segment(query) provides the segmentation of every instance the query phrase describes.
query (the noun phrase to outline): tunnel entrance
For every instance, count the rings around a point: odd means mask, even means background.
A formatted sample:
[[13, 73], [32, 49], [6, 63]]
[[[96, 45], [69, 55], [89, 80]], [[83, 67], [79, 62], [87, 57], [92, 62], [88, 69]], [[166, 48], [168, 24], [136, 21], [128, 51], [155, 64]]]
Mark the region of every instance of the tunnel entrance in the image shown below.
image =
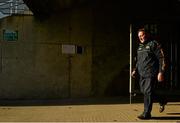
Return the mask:
[[[167, 21], [161, 20], [137, 20], [133, 22], [131, 26], [131, 30], [132, 36], [131, 35], [132, 41], [132, 51], [131, 55], [132, 59], [132, 68], [135, 64], [135, 62], [136, 50], [138, 46], [138, 38], [137, 33], [138, 29], [143, 27], [145, 28], [151, 33], [152, 37], [161, 43], [162, 47], [164, 50], [165, 57], [167, 65], [166, 72], [165, 71], [166, 89], [167, 91], [163, 93], [167, 93], [170, 95], [180, 95], [180, 77], [178, 76], [180, 68], [179, 53], [179, 48], [178, 50], [179, 44], [180, 43], [178, 43], [180, 39], [179, 34], [180, 30], [179, 26], [179, 20], [177, 19], [171, 20], [165, 20]], [[132, 93], [140, 93], [139, 90], [139, 88], [138, 79], [132, 79], [131, 84], [130, 83]]]

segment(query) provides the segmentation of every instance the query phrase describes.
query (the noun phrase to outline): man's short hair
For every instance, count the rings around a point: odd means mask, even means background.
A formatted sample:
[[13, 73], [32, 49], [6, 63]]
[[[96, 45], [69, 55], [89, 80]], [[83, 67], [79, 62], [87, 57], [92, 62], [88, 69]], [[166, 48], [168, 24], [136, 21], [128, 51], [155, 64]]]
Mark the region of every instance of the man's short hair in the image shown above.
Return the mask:
[[146, 32], [145, 28], [141, 28], [138, 30], [138, 34], [140, 32], [145, 32], [146, 34], [147, 30]]
[[145, 34], [151, 34], [149, 30], [144, 28], [140, 28], [138, 31], [138, 33], [141, 32], [145, 32]]

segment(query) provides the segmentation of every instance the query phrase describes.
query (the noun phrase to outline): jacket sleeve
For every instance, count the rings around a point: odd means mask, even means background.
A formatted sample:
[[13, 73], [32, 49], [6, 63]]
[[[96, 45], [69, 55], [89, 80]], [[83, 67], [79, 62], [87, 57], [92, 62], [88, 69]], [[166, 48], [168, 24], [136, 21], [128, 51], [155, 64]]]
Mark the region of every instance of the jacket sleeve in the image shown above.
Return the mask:
[[133, 64], [132, 71], [136, 71], [137, 73], [137, 56], [135, 56], [133, 60]]
[[159, 62], [159, 72], [160, 72], [164, 73], [165, 71], [165, 58], [163, 50], [160, 44], [156, 42], [155, 41], [153, 48], [154, 53], [157, 58]]

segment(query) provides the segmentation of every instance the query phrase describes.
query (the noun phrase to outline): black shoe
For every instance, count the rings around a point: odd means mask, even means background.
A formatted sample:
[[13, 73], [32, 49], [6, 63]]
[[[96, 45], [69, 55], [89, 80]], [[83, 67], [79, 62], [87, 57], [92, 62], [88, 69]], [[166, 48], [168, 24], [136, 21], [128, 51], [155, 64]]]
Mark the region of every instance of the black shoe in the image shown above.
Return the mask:
[[165, 105], [160, 105], [159, 112], [162, 113], [164, 111], [165, 107]]
[[137, 117], [140, 119], [151, 119], [151, 115], [150, 114], [144, 115], [146, 114], [142, 114]]

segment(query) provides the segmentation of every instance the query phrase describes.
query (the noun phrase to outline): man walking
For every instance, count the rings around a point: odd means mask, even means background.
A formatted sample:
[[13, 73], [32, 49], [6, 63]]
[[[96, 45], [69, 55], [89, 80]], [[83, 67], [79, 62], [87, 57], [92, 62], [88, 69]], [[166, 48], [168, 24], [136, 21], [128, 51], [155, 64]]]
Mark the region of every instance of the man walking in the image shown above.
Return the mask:
[[[165, 64], [164, 59], [164, 54], [162, 49], [159, 43], [155, 40], [150, 39], [148, 34], [145, 29], [139, 29], [138, 32], [138, 37], [140, 42], [137, 51], [137, 61], [136, 66], [132, 73], [132, 77], [136, 77], [134, 76], [138, 73], [140, 77], [139, 81], [140, 89], [144, 96], [144, 110], [142, 114], [137, 117], [140, 119], [149, 119], [151, 118], [151, 114], [154, 96], [155, 96], [154, 93], [155, 86], [156, 84], [164, 81]], [[160, 106], [159, 112], [163, 112], [164, 111], [164, 107], [166, 103], [164, 100], [159, 98]]]

